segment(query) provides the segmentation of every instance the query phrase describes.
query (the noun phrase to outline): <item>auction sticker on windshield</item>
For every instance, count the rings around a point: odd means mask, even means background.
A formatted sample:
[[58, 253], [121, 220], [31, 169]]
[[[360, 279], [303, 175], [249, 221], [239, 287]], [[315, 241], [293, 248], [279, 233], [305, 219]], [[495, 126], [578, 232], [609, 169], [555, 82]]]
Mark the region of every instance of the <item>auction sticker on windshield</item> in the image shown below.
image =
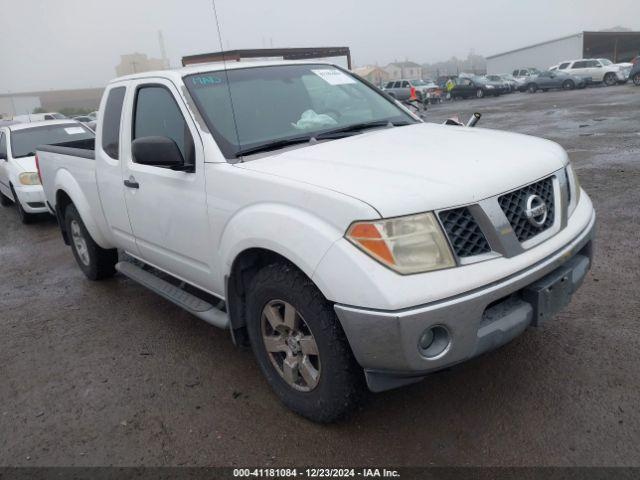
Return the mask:
[[354, 79], [343, 72], [339, 70], [335, 69], [318, 69], [316, 70], [311, 70], [312, 72], [320, 77], [328, 83], [332, 85], [336, 85], [353, 84], [357, 82]]
[[65, 128], [66, 133], [70, 135], [80, 134], [85, 133], [85, 130], [81, 127], [68, 127], [70, 128]]

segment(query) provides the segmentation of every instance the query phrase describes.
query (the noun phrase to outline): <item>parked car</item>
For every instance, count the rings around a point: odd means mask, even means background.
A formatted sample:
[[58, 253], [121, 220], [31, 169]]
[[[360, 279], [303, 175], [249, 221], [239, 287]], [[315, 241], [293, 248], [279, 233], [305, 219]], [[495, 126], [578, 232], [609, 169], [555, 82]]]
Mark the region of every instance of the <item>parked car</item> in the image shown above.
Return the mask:
[[558, 70], [568, 74], [583, 78], [588, 83], [603, 83], [608, 86], [612, 86], [618, 83], [625, 83], [628, 79], [632, 64], [628, 63], [615, 64], [607, 59], [579, 59], [577, 60], [565, 61], [559, 64]]
[[631, 70], [629, 75], [629, 79], [637, 86], [640, 86], [640, 55], [632, 60], [632, 64], [633, 66]]
[[20, 123], [29, 123], [46, 121], [51, 120], [60, 120], [68, 118], [64, 115], [56, 112], [50, 112], [46, 113], [28, 114], [14, 116], [13, 121]]
[[329, 63], [280, 61], [202, 65], [119, 78], [106, 87], [100, 109], [95, 150], [50, 146], [37, 149], [46, 198], [81, 269], [91, 281], [122, 273], [211, 324], [230, 330], [235, 343], [251, 345], [260, 369], [278, 397], [293, 411], [318, 422], [334, 421], [355, 407], [366, 385], [376, 392], [407, 384], [509, 342], [529, 327], [547, 322], [570, 298], [590, 268], [595, 215], [590, 198], [582, 191], [566, 151], [549, 140], [485, 129], [427, 124], [349, 72]]
[[522, 82], [520, 82], [511, 74], [500, 74], [499, 76], [506, 82], [508, 83], [512, 92], [519, 91], [522, 84]]
[[451, 98], [482, 98], [489, 95], [492, 96], [498, 96], [504, 92], [504, 86], [501, 84], [496, 84], [480, 77], [475, 77], [471, 78], [463, 77], [464, 78], [459, 78], [456, 84], [450, 92]]
[[484, 78], [490, 83], [494, 85], [499, 85], [503, 93], [510, 93], [514, 91], [511, 83], [507, 81], [499, 75], [486, 75]]
[[427, 96], [429, 89], [434, 87], [435, 85], [430, 84], [422, 80], [411, 80], [405, 79], [403, 80], [391, 81], [386, 84], [383, 89], [385, 91], [390, 95], [400, 101], [409, 100], [411, 96], [412, 89], [414, 89], [417, 100], [423, 103], [427, 103]]
[[95, 132], [97, 123], [96, 118], [92, 118], [94, 117], [88, 115], [84, 116], [77, 116], [73, 118], [75, 120], [82, 123], [88, 127], [93, 131]]
[[37, 146], [55, 143], [71, 146], [84, 146], [86, 142], [93, 142], [94, 134], [77, 122], [56, 120], [30, 123], [20, 123], [0, 127], [0, 205], [7, 206], [14, 204], [22, 223], [29, 223], [35, 218], [36, 214], [48, 212], [45, 202], [43, 191], [36, 167], [35, 152]]
[[545, 71], [534, 77], [531, 77], [527, 85], [527, 91], [534, 93], [539, 90], [546, 91], [553, 89], [557, 89], [572, 90], [576, 88], [582, 89], [586, 87], [587, 83], [585, 79], [559, 71]]
[[527, 85], [529, 78], [537, 75], [542, 72], [536, 68], [521, 68], [513, 71], [512, 73], [513, 77], [523, 85]]

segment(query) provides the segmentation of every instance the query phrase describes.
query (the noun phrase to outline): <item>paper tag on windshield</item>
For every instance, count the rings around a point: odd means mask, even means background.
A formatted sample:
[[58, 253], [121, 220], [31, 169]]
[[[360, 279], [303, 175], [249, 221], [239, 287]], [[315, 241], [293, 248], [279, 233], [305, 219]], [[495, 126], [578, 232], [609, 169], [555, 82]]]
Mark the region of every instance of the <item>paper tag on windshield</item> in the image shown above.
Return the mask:
[[312, 70], [312, 72], [320, 77], [324, 80], [331, 85], [336, 85], [353, 84], [357, 82], [353, 78], [341, 71], [336, 69], [319, 69], [317, 70]]
[[65, 128], [66, 133], [70, 135], [81, 134], [85, 132], [85, 130], [81, 127], [68, 127], [70, 128]]

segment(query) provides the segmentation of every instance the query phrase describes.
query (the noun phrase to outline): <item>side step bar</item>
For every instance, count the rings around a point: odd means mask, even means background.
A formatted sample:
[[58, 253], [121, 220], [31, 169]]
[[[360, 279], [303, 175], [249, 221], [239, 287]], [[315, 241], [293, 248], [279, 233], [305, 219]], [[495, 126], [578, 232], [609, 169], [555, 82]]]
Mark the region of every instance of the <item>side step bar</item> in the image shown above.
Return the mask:
[[127, 261], [121, 261], [116, 264], [116, 270], [134, 281], [141, 284], [146, 287], [206, 322], [217, 327], [225, 329], [229, 327], [229, 319], [227, 314], [213, 305], [172, 284], [145, 270]]

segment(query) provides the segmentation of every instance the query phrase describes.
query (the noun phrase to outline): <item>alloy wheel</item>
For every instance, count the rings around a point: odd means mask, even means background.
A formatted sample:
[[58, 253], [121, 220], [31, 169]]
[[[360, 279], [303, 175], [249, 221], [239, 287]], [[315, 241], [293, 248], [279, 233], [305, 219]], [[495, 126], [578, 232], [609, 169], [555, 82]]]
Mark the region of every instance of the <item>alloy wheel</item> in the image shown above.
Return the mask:
[[81, 261], [85, 266], [90, 266], [90, 260], [88, 248], [87, 243], [82, 233], [79, 223], [75, 219], [70, 222], [72, 240], [77, 254]]
[[321, 374], [321, 366], [320, 357], [316, 340], [304, 319], [293, 305], [281, 300], [271, 300], [263, 309], [261, 317], [261, 327], [262, 339], [270, 361], [275, 369], [288, 385], [298, 391], [309, 392], [316, 388], [319, 382]]

